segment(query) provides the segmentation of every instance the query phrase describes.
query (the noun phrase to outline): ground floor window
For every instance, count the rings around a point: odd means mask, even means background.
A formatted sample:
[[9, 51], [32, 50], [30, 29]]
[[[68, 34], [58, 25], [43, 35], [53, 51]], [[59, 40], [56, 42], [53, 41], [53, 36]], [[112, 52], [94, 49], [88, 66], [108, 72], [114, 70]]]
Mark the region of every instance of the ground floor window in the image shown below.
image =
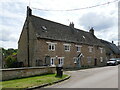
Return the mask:
[[63, 66], [64, 62], [64, 57], [58, 57], [58, 64], [59, 66]]
[[38, 59], [37, 61], [36, 59], [36, 66], [42, 66], [43, 65], [43, 61]]
[[75, 65], [77, 62], [78, 58], [76, 57], [73, 58]]
[[50, 62], [51, 66], [55, 65], [55, 57], [51, 57], [51, 61]]
[[100, 61], [102, 64], [103, 60], [103, 57], [100, 57]]
[[88, 63], [89, 64], [91, 64], [92, 58], [91, 57], [87, 57]]

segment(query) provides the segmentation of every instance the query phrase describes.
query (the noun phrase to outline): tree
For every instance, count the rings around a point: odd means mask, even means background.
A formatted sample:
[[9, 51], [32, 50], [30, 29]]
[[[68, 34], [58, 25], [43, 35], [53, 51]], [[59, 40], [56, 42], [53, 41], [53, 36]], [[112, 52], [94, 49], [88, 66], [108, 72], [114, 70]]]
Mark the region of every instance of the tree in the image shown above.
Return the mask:
[[17, 62], [17, 58], [11, 55], [9, 57], [8, 55], [6, 59], [5, 57], [5, 60], [7, 68], [12, 68], [16, 67], [15, 64]]
[[7, 50], [3, 48], [2, 47], [2, 52], [4, 56], [5, 66], [8, 68], [12, 68], [17, 67], [16, 62], [17, 64], [17, 49], [12, 49], [12, 48]]

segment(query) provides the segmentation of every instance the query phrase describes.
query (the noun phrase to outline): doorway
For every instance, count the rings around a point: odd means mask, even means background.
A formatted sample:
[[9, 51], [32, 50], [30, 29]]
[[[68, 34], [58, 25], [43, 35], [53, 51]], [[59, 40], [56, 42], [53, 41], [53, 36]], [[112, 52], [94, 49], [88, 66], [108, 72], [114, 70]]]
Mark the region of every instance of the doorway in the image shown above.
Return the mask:
[[94, 62], [94, 66], [97, 66], [97, 59], [95, 57]]

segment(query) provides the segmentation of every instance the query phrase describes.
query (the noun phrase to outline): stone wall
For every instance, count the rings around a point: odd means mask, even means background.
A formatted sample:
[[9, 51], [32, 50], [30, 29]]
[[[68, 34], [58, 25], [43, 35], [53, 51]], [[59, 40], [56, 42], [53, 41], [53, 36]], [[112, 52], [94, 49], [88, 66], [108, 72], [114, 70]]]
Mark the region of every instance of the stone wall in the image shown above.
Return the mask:
[[55, 73], [55, 67], [52, 67], [45, 66], [41, 67], [31, 67], [19, 68], [15, 68], [5, 69], [1, 69], [2, 73], [2, 80], [6, 80], [18, 78], [26, 77], [38, 75], [50, 73]]
[[[90, 53], [88, 47], [91, 45], [79, 44], [75, 43], [71, 43], [60, 41], [55, 41], [44, 39], [39, 39], [35, 45], [36, 45], [35, 48], [34, 57], [31, 59], [33, 59], [32, 66], [33, 66], [37, 65], [35, 64], [36, 62], [34, 61], [38, 60], [36, 59], [43, 60], [43, 64], [45, 61], [45, 57], [47, 56], [54, 57], [58, 56], [59, 57], [64, 57], [64, 63], [63, 68], [72, 68], [76, 67], [75, 63], [74, 62], [74, 57], [76, 57], [81, 53], [85, 56], [81, 58], [81, 66], [96, 66], [94, 65], [95, 61], [94, 59], [97, 58], [97, 66], [104, 66], [106, 58], [105, 52], [106, 54], [105, 50], [103, 50], [103, 53], [100, 53], [100, 46], [91, 46], [93, 47], [93, 51], [91, 52]], [[52, 51], [48, 50], [48, 46], [47, 42], [49, 42], [56, 43], [55, 47], [55, 51]], [[64, 44], [68, 44], [72, 45], [70, 46], [70, 50], [69, 52], [64, 50]], [[81, 52], [77, 52], [76, 45], [80, 45], [81, 47]], [[100, 57], [103, 57], [104, 62], [102, 64], [100, 61]], [[88, 57], [91, 57], [91, 61], [89, 64], [88, 61]], [[56, 58], [55, 62], [58, 61]], [[104, 49], [104, 47], [102, 48]]]

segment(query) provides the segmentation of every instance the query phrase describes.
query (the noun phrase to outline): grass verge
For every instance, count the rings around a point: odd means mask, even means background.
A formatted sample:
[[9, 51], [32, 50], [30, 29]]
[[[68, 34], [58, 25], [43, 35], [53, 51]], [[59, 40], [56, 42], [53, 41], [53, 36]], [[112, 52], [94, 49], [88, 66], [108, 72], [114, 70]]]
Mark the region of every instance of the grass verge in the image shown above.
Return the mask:
[[69, 75], [63, 75], [63, 77], [55, 77], [56, 74], [49, 74], [45, 75], [37, 76], [25, 78], [11, 80], [0, 82], [0, 84], [1, 84], [3, 89], [6, 88], [17, 88], [15, 89], [22, 88], [26, 88], [35, 86], [39, 86], [44, 84], [54, 82], [65, 78]]

